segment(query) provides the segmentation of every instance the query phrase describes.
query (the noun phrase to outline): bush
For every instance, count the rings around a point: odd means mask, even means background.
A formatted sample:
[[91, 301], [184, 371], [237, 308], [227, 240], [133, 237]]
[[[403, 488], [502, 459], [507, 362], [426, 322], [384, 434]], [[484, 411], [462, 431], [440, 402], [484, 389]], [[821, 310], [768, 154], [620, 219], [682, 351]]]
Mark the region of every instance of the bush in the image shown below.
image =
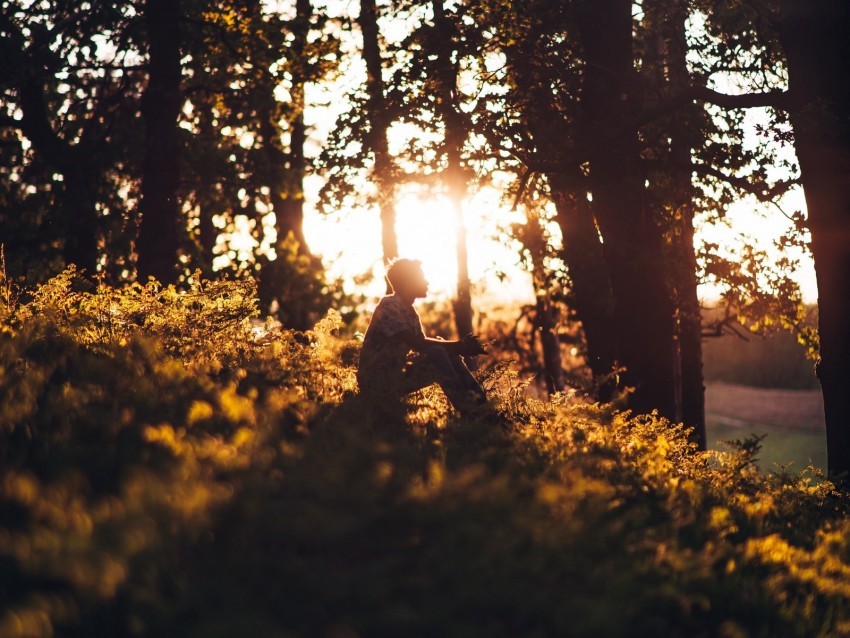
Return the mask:
[[364, 406], [344, 354], [357, 346], [334, 336], [341, 322], [333, 312], [306, 334], [256, 325], [253, 289], [249, 282], [199, 282], [187, 292], [151, 285], [85, 290], [70, 270], [19, 303], [5, 303], [0, 331], [0, 566], [0, 636], [144, 636], [422, 636], [841, 635], [850, 632], [850, 552], [847, 498], [828, 482], [810, 473], [761, 475], [754, 466], [758, 440], [742, 440], [727, 453], [697, 453], [682, 430], [654, 416], [632, 418], [561, 395], [545, 402], [527, 397], [519, 380], [502, 370], [486, 380], [499, 417], [457, 419], [437, 390], [427, 389], [398, 406]]

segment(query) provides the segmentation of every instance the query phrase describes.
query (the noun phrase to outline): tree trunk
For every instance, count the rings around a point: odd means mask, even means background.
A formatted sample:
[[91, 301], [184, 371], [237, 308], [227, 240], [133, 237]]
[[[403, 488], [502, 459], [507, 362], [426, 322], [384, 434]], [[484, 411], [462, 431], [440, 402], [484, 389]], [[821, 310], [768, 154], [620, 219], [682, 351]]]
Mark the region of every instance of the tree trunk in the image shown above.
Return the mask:
[[617, 338], [617, 359], [626, 369], [622, 378], [624, 385], [635, 389], [628, 404], [636, 413], [648, 413], [656, 408], [662, 416], [674, 419], [676, 415], [674, 363], [674, 309], [666, 284], [661, 252], [662, 240], [659, 228], [645, 201], [637, 132], [630, 123], [633, 105], [631, 98], [635, 85], [632, 40], [633, 23], [630, 0], [595, 0], [583, 3], [577, 19], [585, 55], [583, 107], [585, 114], [592, 203], [603, 240], [603, 248], [614, 298], [614, 315]]
[[62, 205], [65, 229], [64, 257], [66, 264], [74, 264], [90, 276], [94, 275], [98, 272], [100, 252], [99, 248], [100, 232], [96, 206], [97, 196], [97, 188], [92, 179], [92, 173], [98, 170], [81, 161], [73, 166], [68, 166], [63, 170], [64, 186]]
[[291, 232], [298, 244], [298, 253], [304, 255], [311, 255], [303, 232], [304, 210], [304, 181], [307, 170], [304, 148], [306, 140], [306, 128], [304, 120], [305, 98], [305, 75], [303, 71], [306, 62], [306, 50], [311, 19], [313, 11], [310, 0], [296, 0], [296, 17], [293, 29], [294, 39], [290, 50], [293, 58], [291, 105], [293, 115], [288, 124], [290, 141], [288, 157], [282, 152], [271, 160], [279, 163], [276, 169], [280, 174], [278, 184], [271, 190], [276, 196], [273, 204], [276, 215], [276, 225], [278, 236], [278, 243], [284, 241]]
[[70, 144], [58, 136], [51, 125], [44, 85], [35, 68], [23, 75], [17, 90], [22, 114], [21, 129], [45, 164], [63, 176], [63, 188], [59, 202], [62, 218], [61, 224], [65, 234], [63, 253], [66, 264], [73, 264], [90, 275], [96, 274], [98, 268], [100, 231], [96, 207], [98, 185], [101, 169], [89, 161], [89, 157], [96, 154], [95, 149]]
[[598, 388], [596, 399], [605, 403], [612, 399], [616, 390], [616, 381], [611, 374], [616, 364], [614, 354], [616, 347], [613, 330], [613, 297], [599, 235], [590, 205], [586, 198], [580, 196], [581, 189], [578, 185], [566, 186], [564, 175], [552, 174], [548, 178], [552, 198], [556, 206], [557, 220], [563, 239], [562, 255], [569, 272], [571, 283], [571, 304], [581, 322], [585, 340], [587, 362]]
[[[702, 325], [701, 308], [697, 293], [697, 265], [694, 247], [693, 201], [695, 194], [692, 178], [692, 149], [702, 142], [700, 118], [704, 117], [703, 106], [692, 104], [678, 110], [675, 114], [659, 123], [662, 128], [662, 137], [669, 138], [670, 180], [671, 189], [669, 204], [674, 220], [673, 227], [668, 231], [672, 244], [672, 265], [669, 269], [676, 307], [677, 399], [676, 419], [693, 428], [692, 440], [702, 449], [706, 449], [705, 398], [702, 359]], [[690, 76], [686, 61], [688, 49], [685, 26], [688, 15], [688, 0], [676, 0], [672, 2], [648, 3], [645, 7], [650, 24], [660, 41], [662, 54], [656, 65], [657, 81], [661, 87], [666, 83], [674, 96], [685, 91], [690, 87]]]
[[180, 208], [178, 200], [179, 174], [179, 138], [178, 121], [181, 105], [180, 26], [181, 12], [179, 0], [146, 0], [144, 7], [144, 18], [148, 33], [149, 49], [148, 84], [143, 95], [141, 108], [145, 127], [145, 155], [143, 160], [141, 194], [141, 223], [136, 248], [138, 256], [137, 266], [138, 278], [143, 281], [152, 276], [163, 284], [174, 283], [178, 277], [177, 265], [180, 242]]
[[452, 205], [455, 212], [456, 228], [457, 291], [453, 306], [456, 330], [459, 337], [473, 332], [473, 312], [471, 300], [471, 286], [468, 271], [468, 250], [466, 226], [463, 211], [463, 202], [467, 194], [466, 171], [463, 164], [462, 151], [468, 132], [456, 99], [457, 70], [450, 59], [454, 46], [452, 34], [454, 29], [446, 17], [443, 0], [432, 0], [437, 57], [436, 66], [436, 77], [439, 94], [436, 98], [439, 112], [445, 127], [445, 142], [447, 150], [447, 164], [444, 175]]
[[365, 143], [374, 156], [374, 166], [371, 177], [375, 183], [382, 227], [382, 246], [385, 265], [399, 257], [395, 226], [396, 218], [396, 189], [395, 172], [392, 159], [389, 152], [387, 134], [390, 123], [390, 117], [387, 110], [383, 74], [383, 65], [380, 48], [376, 5], [375, 0], [361, 0], [358, 20], [363, 40], [363, 55], [367, 70], [367, 90], [368, 98], [366, 110], [368, 132]]
[[796, 148], [806, 200], [818, 286], [820, 357], [817, 369], [823, 392], [827, 435], [828, 471], [833, 478], [846, 480], [850, 467], [850, 330], [850, 176], [850, 68], [850, 5], [844, 0], [813, 0], [803, 3], [780, 0], [778, 32], [787, 60], [790, 91], [794, 97], [791, 113]]
[[536, 298], [535, 321], [535, 327], [539, 331], [543, 362], [544, 374], [547, 390], [550, 395], [564, 390], [566, 384], [562, 361], [560, 343], [556, 329], [555, 312], [547, 291], [538, 290]]

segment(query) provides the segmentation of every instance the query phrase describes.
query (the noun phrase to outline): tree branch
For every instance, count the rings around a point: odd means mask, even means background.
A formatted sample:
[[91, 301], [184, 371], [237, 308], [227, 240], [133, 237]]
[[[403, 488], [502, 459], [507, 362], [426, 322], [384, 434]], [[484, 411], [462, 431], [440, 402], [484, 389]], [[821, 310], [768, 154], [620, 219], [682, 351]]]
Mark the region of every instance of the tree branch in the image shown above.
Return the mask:
[[764, 188], [759, 182], [755, 182], [746, 177], [741, 177], [729, 175], [718, 169], [709, 165], [698, 163], [693, 163], [691, 168], [701, 176], [706, 177], [713, 177], [723, 181], [741, 191], [754, 196], [761, 202], [772, 202], [778, 197], [784, 194], [791, 187], [797, 184], [798, 180], [795, 179], [779, 181], [770, 188]]
[[771, 107], [787, 111], [793, 98], [793, 94], [785, 90], [779, 90], [756, 93], [750, 93], [734, 95], [722, 93], [704, 86], [692, 86], [684, 95], [690, 100], [696, 100], [716, 105], [728, 109], [743, 109], [765, 107]]

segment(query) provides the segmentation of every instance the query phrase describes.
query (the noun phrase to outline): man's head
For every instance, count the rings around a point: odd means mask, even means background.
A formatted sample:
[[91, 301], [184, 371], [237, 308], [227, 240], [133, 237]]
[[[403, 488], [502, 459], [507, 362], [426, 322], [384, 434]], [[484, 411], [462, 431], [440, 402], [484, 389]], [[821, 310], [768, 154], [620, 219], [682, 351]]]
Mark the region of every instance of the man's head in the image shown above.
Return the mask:
[[388, 266], [386, 277], [394, 291], [399, 295], [413, 299], [423, 297], [427, 294], [428, 283], [422, 270], [421, 262], [417, 260], [405, 259], [396, 259]]

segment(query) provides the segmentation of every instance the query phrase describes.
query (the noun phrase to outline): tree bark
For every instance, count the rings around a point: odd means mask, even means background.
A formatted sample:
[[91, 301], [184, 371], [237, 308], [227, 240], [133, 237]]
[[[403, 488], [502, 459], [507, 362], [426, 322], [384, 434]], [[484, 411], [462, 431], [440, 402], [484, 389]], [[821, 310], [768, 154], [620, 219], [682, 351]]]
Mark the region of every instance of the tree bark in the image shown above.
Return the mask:
[[141, 108], [145, 127], [145, 155], [143, 160], [141, 194], [141, 220], [137, 245], [137, 277], [143, 281], [152, 276], [164, 284], [174, 283], [178, 277], [177, 265], [179, 260], [181, 211], [178, 200], [179, 174], [179, 138], [178, 121], [182, 100], [181, 90], [180, 37], [181, 6], [179, 0], [146, 0], [144, 7], [144, 19], [148, 32], [149, 53], [148, 70], [148, 84], [143, 95]]
[[[89, 159], [99, 155], [95, 147], [69, 143], [58, 135], [52, 126], [42, 68], [35, 64], [18, 75], [19, 79], [16, 87], [22, 116], [18, 125], [44, 163], [63, 177], [63, 188], [58, 200], [64, 237], [63, 254], [66, 264], [72, 264], [91, 275], [97, 272], [99, 260], [100, 226], [96, 208], [98, 185], [102, 169]], [[10, 38], [23, 54], [27, 47], [24, 36], [13, 21], [7, 16], [2, 16], [2, 24], [9, 31]], [[89, 139], [100, 140], [101, 135], [88, 135]]]
[[577, 184], [567, 185], [564, 174], [549, 174], [548, 179], [552, 198], [556, 206], [557, 220], [563, 239], [562, 255], [569, 272], [571, 283], [571, 304], [581, 322], [585, 340], [587, 362], [598, 388], [596, 399], [602, 402], [611, 401], [616, 390], [616, 380], [612, 375], [616, 365], [613, 317], [614, 302], [601, 242], [590, 204], [585, 197], [581, 197], [581, 189]]
[[455, 213], [456, 233], [457, 293], [453, 305], [456, 330], [459, 337], [473, 332], [473, 311], [471, 299], [471, 286], [468, 270], [468, 251], [467, 234], [463, 209], [463, 202], [467, 194], [467, 179], [462, 157], [463, 146], [468, 136], [468, 130], [457, 103], [457, 69], [450, 59], [454, 46], [452, 37], [453, 29], [447, 18], [442, 0], [432, 0], [431, 4], [434, 17], [434, 28], [437, 59], [436, 64], [436, 78], [439, 94], [436, 98], [439, 113], [445, 127], [446, 165], [444, 179], [448, 187], [449, 198]]
[[367, 124], [366, 145], [373, 155], [374, 163], [372, 178], [376, 186], [382, 229], [382, 246], [385, 265], [399, 256], [397, 238], [395, 227], [396, 219], [396, 186], [394, 165], [389, 152], [387, 134], [390, 123], [390, 117], [387, 109], [385, 88], [383, 78], [383, 63], [380, 48], [377, 20], [377, 10], [375, 0], [361, 0], [358, 20], [363, 40], [363, 55], [367, 70], [367, 105], [366, 110]]
[[[626, 369], [621, 380], [627, 387], [634, 388], [628, 404], [636, 413], [647, 413], [657, 409], [662, 416], [675, 419], [674, 332], [674, 309], [666, 284], [661, 252], [662, 240], [659, 228], [645, 201], [637, 131], [628, 125], [633, 104], [631, 98], [635, 85], [632, 40], [633, 25], [630, 0], [596, 0], [583, 2], [578, 15], [578, 27], [585, 54], [583, 107], [585, 115], [592, 203], [603, 240], [603, 248], [615, 303], [613, 312], [618, 340], [616, 357]], [[602, 140], [609, 131], [619, 132], [604, 143], [591, 144], [595, 140]]]
[[98, 167], [91, 167], [86, 161], [82, 160], [74, 166], [66, 166], [62, 172], [64, 179], [64, 189], [62, 207], [66, 231], [63, 254], [66, 264], [74, 264], [88, 275], [93, 276], [98, 272], [100, 255], [100, 225], [97, 213], [97, 185], [92, 181], [91, 173], [102, 170]]
[[[304, 181], [307, 171], [307, 164], [304, 151], [306, 139], [306, 128], [304, 119], [305, 99], [305, 74], [303, 70], [307, 62], [305, 53], [313, 9], [310, 0], [296, 0], [296, 17], [293, 29], [294, 39], [290, 50], [293, 60], [291, 102], [292, 116], [288, 122], [290, 141], [288, 156], [275, 147], [269, 147], [272, 154], [269, 160], [278, 163], [277, 169], [280, 173], [278, 182], [272, 190], [274, 196], [273, 205], [276, 215], [276, 227], [278, 235], [278, 242], [283, 242], [291, 232], [298, 244], [298, 253], [304, 255], [311, 255], [303, 230], [304, 212]], [[270, 126], [278, 137], [277, 125], [269, 121]], [[279, 144], [279, 138], [274, 143]]]
[[[695, 192], [692, 179], [692, 149], [702, 142], [700, 117], [704, 117], [703, 107], [692, 103], [682, 107], [659, 123], [669, 138], [670, 182], [671, 188], [669, 206], [673, 214], [673, 227], [668, 231], [672, 244], [672, 266], [669, 270], [672, 283], [676, 312], [677, 396], [676, 420], [694, 429], [691, 440], [704, 450], [707, 446], [704, 382], [702, 360], [702, 325], [701, 308], [697, 292], [697, 264], [694, 247], [694, 202]], [[691, 83], [686, 60], [688, 49], [686, 37], [686, 23], [689, 8], [687, 0], [675, 0], [671, 2], [648, 3], [645, 7], [650, 24], [660, 39], [662, 54], [657, 64], [658, 82], [662, 86], [666, 83], [673, 95], [684, 92]]]
[[850, 185], [850, 83], [850, 5], [844, 0], [812, 0], [806, 3], [779, 0], [777, 28], [788, 66], [789, 90], [795, 98], [790, 109], [797, 153], [808, 211], [808, 221], [818, 286], [820, 357], [817, 369], [823, 393], [826, 422], [828, 471], [833, 478], [846, 481], [850, 470], [850, 331]]

